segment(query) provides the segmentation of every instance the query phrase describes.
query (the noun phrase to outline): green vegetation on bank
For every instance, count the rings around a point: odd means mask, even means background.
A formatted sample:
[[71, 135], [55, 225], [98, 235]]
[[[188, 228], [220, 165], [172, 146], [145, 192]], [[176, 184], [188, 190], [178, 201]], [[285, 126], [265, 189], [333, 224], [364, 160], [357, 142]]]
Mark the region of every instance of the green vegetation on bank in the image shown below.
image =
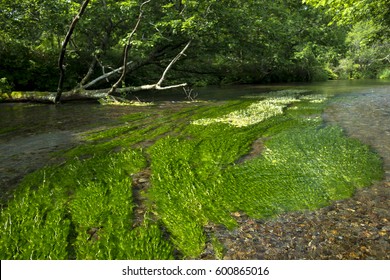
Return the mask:
[[[224, 225], [229, 231], [237, 225], [233, 212], [244, 212], [253, 218], [266, 219], [287, 211], [312, 210], [351, 196], [357, 188], [368, 186], [383, 176], [380, 157], [366, 146], [345, 136], [340, 128], [323, 124], [321, 113], [329, 96], [312, 95], [308, 92], [289, 90], [256, 96], [239, 101], [185, 104], [181, 110], [150, 108], [147, 114], [134, 113], [121, 118], [116, 127], [85, 135], [85, 144], [66, 152], [68, 160], [61, 165], [44, 168], [27, 176], [19, 186], [14, 198], [2, 210], [0, 218], [0, 259], [152, 259], [197, 258], [203, 251], [207, 242], [213, 245], [216, 258], [222, 258], [223, 246], [214, 236], [205, 233], [204, 227], [210, 223]], [[135, 177], [146, 170], [151, 170], [150, 187], [135, 193]], [[136, 222], [136, 209], [142, 201], [145, 210], [142, 223]], [[257, 118], [265, 110], [276, 111], [263, 118]], [[247, 120], [237, 125], [234, 118]], [[256, 142], [258, 146], [256, 153], [251, 153]]]

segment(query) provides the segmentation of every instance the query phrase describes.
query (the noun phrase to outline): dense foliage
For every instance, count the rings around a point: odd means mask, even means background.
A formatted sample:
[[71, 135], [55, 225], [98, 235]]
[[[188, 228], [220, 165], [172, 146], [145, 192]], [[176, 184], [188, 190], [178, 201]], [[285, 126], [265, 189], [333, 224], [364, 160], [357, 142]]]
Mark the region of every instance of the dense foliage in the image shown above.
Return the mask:
[[372, 0], [353, 1], [333, 0], [303, 0], [303, 2], [317, 7], [324, 7], [326, 13], [332, 17], [332, 21], [344, 26], [348, 26], [348, 31], [345, 43], [347, 50], [344, 56], [339, 62], [336, 71], [343, 78], [373, 78], [390, 79], [390, 42], [389, 38], [390, 22], [390, 6], [387, 0], [372, 1]]
[[[388, 26], [388, 7], [385, 2], [361, 1], [367, 4], [365, 10], [354, 5], [340, 7], [342, 1], [333, 1], [327, 6], [328, 1], [304, 1], [317, 7], [310, 6], [298, 0], [279, 0], [275, 1], [255, 0], [246, 1], [236, 0], [213, 1], [169, 0], [149, 1], [143, 8], [143, 17], [131, 41], [129, 57], [130, 64], [124, 85], [140, 85], [158, 79], [166, 66], [188, 41], [193, 40], [185, 58], [174, 67], [167, 78], [167, 82], [184, 81], [199, 84], [271, 82], [324, 80], [330, 78], [345, 78], [376, 77], [389, 75], [389, 57], [385, 55], [389, 51]], [[57, 61], [62, 42], [72, 19], [77, 13], [82, 1], [70, 0], [51, 1], [47, 0], [0, 0], [0, 90], [56, 90], [58, 78]], [[121, 66], [123, 48], [136, 23], [142, 1], [130, 0], [91, 0], [82, 18], [78, 23], [67, 50], [65, 88], [73, 88]], [[109, 81], [104, 79], [94, 87], [107, 88], [119, 77], [111, 77]]]

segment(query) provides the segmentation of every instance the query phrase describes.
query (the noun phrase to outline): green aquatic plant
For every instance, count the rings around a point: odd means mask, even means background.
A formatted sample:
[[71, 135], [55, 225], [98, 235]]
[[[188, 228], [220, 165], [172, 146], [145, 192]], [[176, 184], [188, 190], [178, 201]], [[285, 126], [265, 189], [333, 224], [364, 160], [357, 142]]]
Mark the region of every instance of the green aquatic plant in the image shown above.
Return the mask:
[[224, 246], [218, 239], [218, 238], [214, 236], [216, 235], [212, 235], [210, 239], [213, 248], [214, 254], [216, 259], [221, 260], [223, 259], [224, 255], [226, 250]]
[[[210, 224], [218, 224], [232, 230], [237, 224], [233, 212], [239, 211], [260, 219], [269, 218], [283, 212], [318, 208], [352, 195], [357, 188], [368, 186], [383, 175], [380, 158], [366, 146], [345, 136], [341, 128], [325, 125], [320, 115], [329, 96], [313, 95], [300, 91], [281, 91], [262, 95], [256, 99], [232, 101], [184, 104], [180, 110], [152, 108], [148, 113], [133, 113], [119, 118], [115, 127], [84, 134], [85, 143], [67, 152], [67, 161], [58, 166], [46, 167], [27, 176], [21, 183], [7, 207], [3, 208], [0, 217], [0, 258], [5, 259], [155, 259], [198, 258], [208, 241], [212, 243], [216, 258], [223, 258], [224, 247], [211, 232], [205, 232], [204, 227]], [[140, 223], [134, 221], [136, 200], [133, 180], [137, 173], [151, 169], [150, 187], [142, 193], [147, 218]], [[254, 143], [262, 143], [256, 152], [252, 151]]]
[[[254, 217], [267, 218], [282, 212], [318, 208], [329, 204], [333, 200], [340, 199], [350, 196], [356, 188], [370, 184], [371, 180], [381, 178], [381, 163], [379, 157], [370, 151], [366, 146], [345, 137], [339, 128], [324, 126], [320, 115], [324, 102], [310, 102], [323, 98], [317, 96], [312, 98], [307, 98], [286, 109], [285, 113], [248, 126], [239, 127], [219, 122], [189, 126], [184, 132], [187, 136], [163, 138], [150, 149], [153, 173], [152, 186], [149, 192], [150, 198], [155, 204], [154, 210], [172, 235], [173, 242], [186, 256], [193, 257], [198, 256], [205, 246], [205, 237], [202, 228], [210, 222], [222, 224], [229, 228], [235, 227], [235, 222], [230, 213], [234, 211], [243, 211]], [[265, 148], [262, 154], [252, 160], [237, 165], [237, 160], [250, 150], [250, 145], [255, 139], [266, 136], [271, 138], [265, 142]]]
[[224, 123], [239, 127], [249, 126], [261, 122], [274, 116], [283, 114], [283, 109], [289, 104], [298, 100], [294, 98], [273, 98], [256, 102], [252, 104], [245, 109], [240, 110], [232, 112], [228, 114], [218, 118], [209, 118], [197, 120], [192, 122], [192, 124], [199, 125], [207, 125], [215, 123]]
[[0, 237], [0, 259], [63, 259], [67, 258], [67, 238], [70, 228], [70, 223], [66, 216], [66, 212], [62, 206], [66, 203], [66, 192], [62, 189], [49, 183], [49, 174], [53, 169], [33, 174], [28, 176], [29, 183], [22, 184], [23, 191], [21, 190], [14, 194], [14, 200], [9, 204], [7, 208], [2, 209], [0, 217], [1, 224]]
[[329, 99], [329, 95], [321, 94], [313, 94], [309, 95], [305, 95], [299, 98], [302, 100], [307, 100], [312, 103], [322, 103]]
[[248, 96], [252, 98], [263, 99], [249, 105], [248, 107], [234, 111], [220, 117], [198, 119], [192, 122], [192, 124], [199, 125], [209, 125], [215, 123], [224, 123], [238, 127], [250, 126], [264, 121], [265, 120], [278, 115], [282, 115], [286, 107], [291, 104], [303, 100], [307, 100], [313, 103], [321, 103], [328, 99], [323, 95], [301, 95], [308, 92], [305, 90], [282, 90], [280, 91], [272, 92], [272, 96], [269, 94], [263, 94], [255, 96]]
[[[194, 257], [200, 254], [205, 245], [205, 238], [202, 227], [209, 222], [223, 224], [229, 228], [235, 227], [235, 222], [230, 213], [234, 211], [243, 211], [253, 217], [262, 218], [270, 217], [282, 212], [306, 209], [315, 209], [329, 204], [333, 200], [342, 199], [351, 195], [356, 188], [369, 185], [372, 179], [381, 179], [381, 162], [378, 156], [372, 153], [367, 147], [345, 137], [339, 128], [331, 127], [322, 128], [315, 122], [302, 128], [291, 128], [275, 135], [265, 143], [266, 147], [261, 156], [241, 164], [232, 164], [248, 149], [242, 148], [249, 140], [243, 136], [237, 136], [237, 131], [229, 133], [229, 126], [220, 124], [218, 129], [213, 125], [214, 132], [209, 126], [198, 134], [201, 138], [184, 139], [180, 138], [164, 138], [151, 149], [153, 177], [150, 197], [155, 203], [155, 210], [172, 235], [173, 242], [185, 255]], [[210, 137], [203, 137], [208, 133]]]
[[62, 166], [45, 168], [29, 175], [20, 185], [15, 197], [1, 213], [0, 250], [0, 258], [5, 259], [66, 259], [70, 258], [85, 259], [115, 259], [136, 258], [143, 259], [172, 258], [173, 249], [169, 242], [163, 238], [162, 233], [156, 225], [152, 224], [145, 225], [134, 231], [132, 229], [133, 207], [131, 175], [141, 170], [146, 164], [146, 160], [141, 150], [128, 150], [123, 152], [97, 156], [84, 160], [73, 160]]
[[144, 107], [155, 106], [156, 104], [152, 102], [145, 102], [139, 101], [129, 100], [122, 98], [115, 98], [111, 96], [108, 97], [99, 99], [98, 101], [101, 105], [110, 106], [129, 106]]
[[70, 150], [65, 153], [68, 158], [105, 153], [118, 149], [133, 147], [143, 142], [147, 142], [151, 143], [169, 132], [179, 131], [188, 124], [188, 118], [198, 110], [202, 110], [203, 106], [201, 105], [198, 107], [185, 107], [177, 112], [168, 110], [164, 110], [163, 112], [153, 111], [146, 113], [133, 113], [119, 118], [119, 123], [112, 127], [96, 131], [96, 130], [86, 133], [82, 136], [84, 143]]
[[271, 140], [266, 142], [266, 148], [262, 155], [241, 165], [232, 167], [229, 171], [229, 176], [233, 177], [230, 182], [232, 187], [229, 191], [238, 203], [237, 208], [254, 217], [261, 218], [275, 215], [282, 212], [306, 209], [315, 209], [327, 205], [332, 201], [346, 198], [352, 195], [356, 188], [369, 185], [373, 179], [379, 180], [383, 175], [380, 158], [365, 146], [355, 140], [349, 139], [344, 136], [341, 129], [336, 127], [322, 127], [313, 126], [303, 129], [291, 129], [274, 136]]

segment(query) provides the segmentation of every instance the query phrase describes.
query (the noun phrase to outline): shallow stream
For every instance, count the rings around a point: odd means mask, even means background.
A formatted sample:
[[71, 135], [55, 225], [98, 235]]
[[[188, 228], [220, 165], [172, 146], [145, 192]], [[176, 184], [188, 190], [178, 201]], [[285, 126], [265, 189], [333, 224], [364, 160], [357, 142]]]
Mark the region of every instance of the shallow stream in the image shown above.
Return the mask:
[[[66, 103], [58, 106], [52, 105], [20, 104], [6, 103], [0, 104], [0, 200], [7, 200], [10, 196], [10, 192], [25, 175], [50, 163], [57, 163], [61, 161], [61, 157], [52, 153], [76, 146], [82, 142], [81, 134], [94, 129], [100, 129], [114, 125], [120, 116], [136, 112], [148, 112], [148, 107], [110, 106], [102, 106], [94, 102], [80, 102], [76, 103]], [[320, 94], [335, 95], [324, 113], [324, 118], [327, 122], [339, 124], [351, 137], [355, 137], [373, 147], [383, 158], [387, 181], [390, 181], [390, 82], [376, 81], [331, 81], [333, 82], [306, 84], [289, 84], [266, 86], [241, 86], [205, 88], [197, 90], [197, 100], [224, 100], [239, 99], [269, 91], [291, 88], [308, 89]], [[141, 94], [136, 97], [146, 101], [162, 102], [156, 109], [169, 107], [178, 109], [181, 105], [177, 101], [185, 101], [185, 95], [180, 91], [167, 94], [163, 93], [155, 94]]]

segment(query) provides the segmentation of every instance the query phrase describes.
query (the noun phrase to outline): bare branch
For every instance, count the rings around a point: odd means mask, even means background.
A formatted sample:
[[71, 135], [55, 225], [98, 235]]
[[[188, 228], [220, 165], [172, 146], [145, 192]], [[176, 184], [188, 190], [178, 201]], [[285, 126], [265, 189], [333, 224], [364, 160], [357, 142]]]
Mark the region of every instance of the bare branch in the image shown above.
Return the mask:
[[181, 51], [169, 64], [164, 71], [159, 81], [155, 84], [144, 85], [140, 86], [136, 86], [121, 88], [117, 89], [118, 92], [122, 93], [131, 92], [135, 92], [145, 90], [165, 90], [187, 86], [187, 83], [178, 84], [169, 86], [162, 87], [161, 85], [165, 78], [168, 72], [171, 68], [180, 58], [182, 56], [186, 53], [185, 52], [190, 45], [191, 41], [189, 41]]
[[175, 88], [184, 87], [185, 87], [189, 84], [185, 83], [181, 83], [183, 84], [179, 84], [167, 86], [163, 87], [156, 85], [156, 89], [159, 90], [167, 90]]
[[383, 60], [387, 60], [390, 64], [390, 54], [389, 54], [385, 57], [378, 60], [382, 60], [381, 61]]
[[[106, 79], [112, 76], [113, 75], [118, 73], [123, 70], [123, 66], [120, 67], [110, 72], [104, 74], [93, 80], [87, 84], [82, 86], [83, 89], [86, 89], [92, 86], [98, 82], [104, 79]], [[129, 62], [128, 62], [126, 66], [128, 66], [134, 62], [131, 61]]]
[[[187, 84], [187, 83], [178, 84], [174, 85], [166, 86], [165, 87], [161, 86], [162, 82], [164, 81], [166, 76], [168, 72], [171, 68], [180, 58], [182, 56], [186, 53], [185, 52], [190, 45], [191, 41], [189, 41], [181, 51], [169, 64], [164, 71], [159, 81], [155, 84], [144, 85], [140, 86], [135, 86], [116, 89], [119, 93], [134, 92], [146, 90], [166, 90], [176, 88], [182, 88], [188, 85]], [[108, 95], [112, 94], [109, 91]]]
[[183, 87], [183, 90], [185, 94], [187, 99], [190, 101], [195, 101], [196, 97], [197, 99], [198, 94], [197, 92], [193, 93], [193, 90], [195, 89], [188, 87], [189, 88]]
[[159, 81], [158, 81], [156, 85], [157, 87], [161, 87], [162, 82], [164, 81], [167, 73], [170, 70], [174, 63], [176, 63], [185, 52], [191, 43], [191, 41], [189, 41], [179, 54], [171, 61], [164, 71]]
[[187, 86], [187, 83], [181, 83], [183, 84], [178, 84], [164, 87], [158, 86], [156, 85], [158, 84], [152, 84], [139, 86], [135, 86], [122, 88], [117, 89], [117, 92], [122, 93], [132, 92], [136, 92], [146, 90], [167, 90], [175, 88], [181, 88]]
[[131, 44], [131, 42], [132, 38], [137, 30], [142, 18], [143, 14], [143, 6], [150, 2], [152, 0], [147, 0], [140, 5], [140, 10], [138, 18], [136, 23], [135, 26], [130, 34], [126, 45], [124, 49], [123, 60], [123, 69], [122, 74], [116, 83], [113, 85], [108, 93], [108, 95], [114, 93], [125, 77], [126, 75], [127, 69], [127, 64], [128, 54]]

